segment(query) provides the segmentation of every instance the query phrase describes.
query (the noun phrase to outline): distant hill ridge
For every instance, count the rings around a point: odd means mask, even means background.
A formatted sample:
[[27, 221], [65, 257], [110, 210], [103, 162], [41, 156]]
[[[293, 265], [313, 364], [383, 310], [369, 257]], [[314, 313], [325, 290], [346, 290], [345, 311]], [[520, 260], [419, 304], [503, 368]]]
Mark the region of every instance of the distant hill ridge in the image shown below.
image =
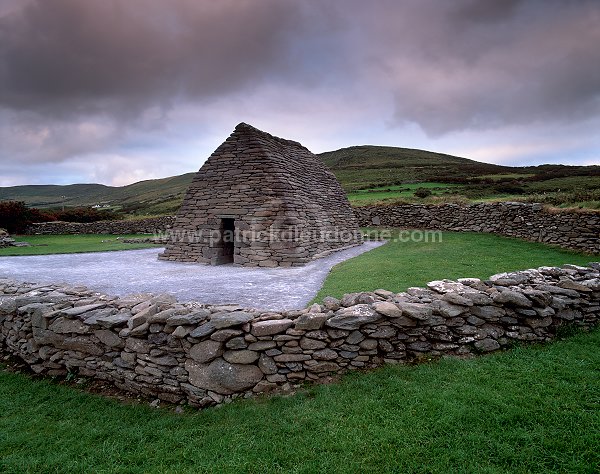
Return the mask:
[[[600, 166], [545, 165], [533, 167], [511, 167], [485, 163], [451, 155], [416, 149], [383, 146], [359, 145], [323, 153], [318, 155], [335, 174], [347, 191], [394, 184], [434, 181], [444, 182], [490, 175], [522, 175], [533, 176], [542, 174], [548, 178], [553, 177], [589, 175], [600, 175]], [[156, 214], [175, 212], [196, 172], [191, 172], [182, 175], [158, 179], [147, 180], [120, 187], [98, 184], [46, 185], [26, 185], [0, 188], [0, 200], [13, 200], [24, 201], [27, 205], [44, 208], [65, 206], [72, 207], [80, 206], [107, 205], [130, 211], [142, 210], [146, 213]]]

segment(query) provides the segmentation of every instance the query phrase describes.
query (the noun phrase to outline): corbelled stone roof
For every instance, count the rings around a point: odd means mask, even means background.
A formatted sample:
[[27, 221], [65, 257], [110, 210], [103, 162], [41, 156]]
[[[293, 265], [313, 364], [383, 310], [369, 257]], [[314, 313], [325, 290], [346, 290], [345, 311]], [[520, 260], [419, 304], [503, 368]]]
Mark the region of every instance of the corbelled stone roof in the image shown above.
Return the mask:
[[[301, 231], [305, 235], [294, 243], [269, 240], [268, 244], [254, 242], [249, 245], [236, 244], [235, 264], [273, 266], [303, 263], [325, 252], [360, 242], [356, 220], [343, 190], [334, 175], [314, 154], [297, 142], [276, 137], [241, 122], [222, 145], [218, 147], [199, 171], [190, 186], [174, 225], [174, 231], [218, 230], [222, 217], [236, 218], [236, 227], [247, 233], [277, 229]], [[206, 240], [200, 245], [169, 245], [163, 257], [172, 260], [194, 261], [215, 263], [215, 250], [208, 250]], [[338, 236], [325, 243], [321, 241], [325, 233], [353, 233], [344, 244]]]

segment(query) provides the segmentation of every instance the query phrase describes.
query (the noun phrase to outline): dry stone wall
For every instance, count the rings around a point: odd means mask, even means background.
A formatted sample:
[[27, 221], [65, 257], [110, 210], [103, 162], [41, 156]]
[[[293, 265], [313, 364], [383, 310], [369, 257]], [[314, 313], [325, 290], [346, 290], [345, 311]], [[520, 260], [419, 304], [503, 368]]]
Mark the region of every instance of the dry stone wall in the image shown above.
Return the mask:
[[[353, 209], [361, 227], [375, 226], [438, 230], [484, 232], [553, 244], [566, 248], [593, 253], [600, 253], [600, 212], [581, 212], [549, 210], [539, 204], [523, 203], [481, 203], [464, 206], [451, 204], [433, 205], [406, 204], [394, 206], [372, 206], [358, 207]], [[132, 221], [104, 221], [86, 224], [55, 222], [33, 224], [27, 231], [31, 234], [77, 234], [94, 233], [117, 234], [144, 233], [164, 233], [172, 227], [175, 217], [166, 216]]]
[[151, 218], [132, 220], [100, 221], [89, 223], [54, 222], [36, 223], [30, 225], [26, 231], [26, 234], [33, 235], [52, 235], [75, 234], [113, 234], [117, 235], [132, 234], [164, 234], [172, 225], [175, 219], [172, 215]]
[[306, 381], [316, 381], [354, 369], [374, 368], [386, 363], [399, 363], [444, 355], [466, 356], [500, 350], [520, 341], [550, 341], [562, 325], [589, 327], [597, 323], [600, 313], [600, 264], [594, 263], [587, 267], [568, 265], [495, 275], [486, 281], [472, 278], [431, 282], [424, 288], [412, 288], [402, 294], [381, 290], [346, 295], [340, 300], [328, 296], [323, 302], [299, 311], [269, 312], [240, 308], [234, 305], [214, 306], [193, 303], [179, 304], [170, 295], [141, 295], [118, 298], [95, 293], [85, 288], [46, 285], [0, 280], [0, 342], [3, 352], [21, 358], [37, 373], [61, 376], [73, 371], [82, 376], [108, 381], [123, 389], [173, 402], [203, 407], [265, 392], [288, 391]]
[[538, 204], [509, 202], [463, 205], [450, 204], [432, 205], [407, 204], [394, 206], [370, 206], [354, 208], [360, 226], [367, 227], [377, 226], [422, 229], [483, 232], [552, 244], [567, 248], [596, 254], [600, 252], [600, 212], [581, 212], [549, 210]]

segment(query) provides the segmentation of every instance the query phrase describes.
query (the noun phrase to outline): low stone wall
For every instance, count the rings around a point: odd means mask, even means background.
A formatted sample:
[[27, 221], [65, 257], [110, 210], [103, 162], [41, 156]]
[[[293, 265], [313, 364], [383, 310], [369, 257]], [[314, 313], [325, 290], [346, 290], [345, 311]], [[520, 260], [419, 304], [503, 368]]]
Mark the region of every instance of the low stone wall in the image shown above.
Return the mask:
[[[466, 205], [447, 204], [432, 205], [407, 204], [392, 206], [370, 206], [353, 208], [361, 227], [370, 227], [374, 226], [421, 229], [484, 232], [552, 244], [567, 248], [596, 254], [600, 253], [600, 212], [581, 212], [549, 210], [539, 204], [506, 202], [508, 203], [485, 203]], [[120, 234], [165, 232], [175, 222], [173, 215], [132, 221], [103, 221], [86, 224], [55, 222], [34, 224], [27, 230], [28, 234], [80, 234], [91, 233]]]
[[506, 202], [504, 203], [485, 203], [466, 205], [447, 204], [431, 205], [408, 204], [393, 206], [370, 206], [354, 208], [361, 227], [377, 226], [422, 229], [483, 232], [541, 242], [595, 254], [600, 253], [600, 212], [549, 211], [539, 204]]
[[37, 223], [33, 224], [27, 229], [25, 233], [31, 235], [51, 235], [74, 234], [114, 234], [118, 235], [131, 234], [154, 234], [159, 232], [163, 232], [171, 226], [175, 218], [172, 216], [161, 216], [152, 218], [133, 220], [100, 221], [88, 223], [55, 222]]
[[600, 264], [591, 264], [589, 268], [569, 265], [496, 275], [485, 281], [470, 279], [430, 282], [427, 288], [413, 288], [398, 294], [383, 290], [346, 295], [340, 300], [329, 297], [305, 310], [281, 312], [264, 312], [231, 306], [212, 306], [195, 303], [179, 304], [168, 294], [116, 298], [92, 292], [85, 288], [32, 284], [0, 279], [0, 343], [4, 352], [21, 358], [37, 373], [61, 376], [73, 371], [82, 376], [108, 381], [123, 389], [154, 396], [167, 401], [203, 407], [264, 392], [289, 390], [306, 381], [315, 381], [351, 370], [445, 355], [464, 356], [501, 350], [518, 341], [549, 341], [564, 324], [588, 327], [597, 323], [600, 313]]

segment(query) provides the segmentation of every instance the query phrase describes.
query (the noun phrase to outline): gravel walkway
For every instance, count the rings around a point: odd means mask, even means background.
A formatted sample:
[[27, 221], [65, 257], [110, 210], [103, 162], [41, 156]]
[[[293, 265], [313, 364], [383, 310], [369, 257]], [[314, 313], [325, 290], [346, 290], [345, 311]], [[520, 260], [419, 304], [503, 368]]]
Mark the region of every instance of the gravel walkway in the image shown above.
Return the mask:
[[331, 268], [338, 263], [380, 246], [383, 242], [366, 242], [362, 245], [334, 253], [324, 258], [316, 260], [303, 267], [267, 269], [235, 267], [231, 265], [211, 266], [161, 261], [157, 259], [157, 254], [163, 250], [157, 248], [138, 250], [77, 254], [10, 257], [0, 257], [0, 277], [43, 283], [66, 283], [76, 285], [84, 285], [96, 291], [119, 296], [135, 293], [169, 293], [177, 297], [180, 302], [195, 301], [214, 304], [235, 303], [246, 307], [273, 310], [302, 309], [317, 293]]

